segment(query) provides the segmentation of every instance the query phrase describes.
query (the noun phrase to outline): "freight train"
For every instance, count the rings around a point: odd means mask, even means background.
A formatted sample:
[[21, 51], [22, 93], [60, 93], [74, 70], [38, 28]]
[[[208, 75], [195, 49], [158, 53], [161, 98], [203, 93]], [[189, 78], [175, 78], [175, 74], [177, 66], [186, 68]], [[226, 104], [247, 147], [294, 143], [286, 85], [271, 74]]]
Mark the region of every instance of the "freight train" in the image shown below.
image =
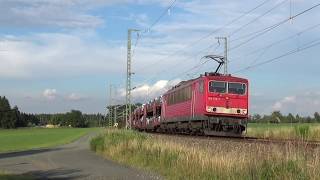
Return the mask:
[[197, 134], [219, 136], [242, 136], [246, 129], [249, 113], [248, 105], [249, 93], [249, 83], [247, 79], [237, 77], [227, 74], [220, 74], [216, 72], [212, 73], [205, 73], [197, 78], [181, 82], [166, 92], [161, 96], [135, 109], [130, 117], [132, 128], [141, 131], [148, 131], [172, 133]]

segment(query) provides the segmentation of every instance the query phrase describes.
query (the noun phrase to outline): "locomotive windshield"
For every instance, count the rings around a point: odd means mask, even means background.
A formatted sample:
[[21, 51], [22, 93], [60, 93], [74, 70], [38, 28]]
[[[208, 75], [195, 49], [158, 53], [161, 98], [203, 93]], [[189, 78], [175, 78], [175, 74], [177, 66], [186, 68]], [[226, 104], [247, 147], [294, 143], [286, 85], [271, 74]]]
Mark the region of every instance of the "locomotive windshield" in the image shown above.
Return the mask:
[[228, 86], [228, 93], [233, 94], [235, 94], [244, 95], [246, 91], [246, 85], [241, 83], [230, 83], [229, 81]]
[[227, 88], [225, 87], [227, 87], [227, 83], [226, 82], [222, 82], [213, 81], [209, 82], [209, 90], [210, 92], [219, 93], [226, 93]]
[[219, 81], [210, 81], [209, 84], [209, 91], [213, 93], [226, 93], [233, 94], [244, 95], [246, 92], [246, 85], [242, 83], [225, 82]]

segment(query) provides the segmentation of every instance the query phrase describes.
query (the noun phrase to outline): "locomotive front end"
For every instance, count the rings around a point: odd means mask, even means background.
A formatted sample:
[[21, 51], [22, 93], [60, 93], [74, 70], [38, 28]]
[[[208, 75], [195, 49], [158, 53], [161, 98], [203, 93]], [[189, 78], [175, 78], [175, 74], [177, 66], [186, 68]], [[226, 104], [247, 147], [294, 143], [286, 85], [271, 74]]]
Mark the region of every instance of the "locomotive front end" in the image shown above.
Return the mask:
[[210, 115], [219, 116], [231, 117], [240, 118], [248, 118], [248, 81], [245, 79], [229, 76], [216, 76], [210, 77], [210, 75], [207, 79], [207, 88], [206, 111], [207, 115], [212, 116]]

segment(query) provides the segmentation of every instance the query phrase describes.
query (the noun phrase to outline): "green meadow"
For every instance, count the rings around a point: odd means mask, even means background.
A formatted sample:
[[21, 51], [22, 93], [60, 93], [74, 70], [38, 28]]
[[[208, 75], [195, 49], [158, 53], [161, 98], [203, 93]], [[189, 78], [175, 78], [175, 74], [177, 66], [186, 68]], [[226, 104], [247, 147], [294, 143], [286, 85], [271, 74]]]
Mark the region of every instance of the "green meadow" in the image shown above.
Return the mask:
[[0, 152], [7, 152], [27, 150], [32, 149], [39, 148], [43, 148], [55, 146], [69, 143], [75, 140], [88, 133], [99, 129], [95, 128], [54, 128], [50, 129], [44, 128], [22, 128], [20, 129], [9, 129], [11, 130], [0, 129]]

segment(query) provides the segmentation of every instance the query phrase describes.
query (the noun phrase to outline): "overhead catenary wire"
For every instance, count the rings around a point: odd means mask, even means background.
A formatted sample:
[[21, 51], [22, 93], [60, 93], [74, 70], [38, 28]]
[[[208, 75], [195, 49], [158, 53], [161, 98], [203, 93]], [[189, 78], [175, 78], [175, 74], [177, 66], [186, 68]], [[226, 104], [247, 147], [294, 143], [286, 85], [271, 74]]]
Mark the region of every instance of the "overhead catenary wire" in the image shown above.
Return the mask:
[[[248, 25], [261, 18], [272, 11], [273, 10], [277, 8], [286, 2], [288, 0], [284, 0], [277, 4], [269, 10], [263, 14], [259, 16], [253, 20], [241, 27], [235, 31], [234, 31], [230, 34], [233, 35], [239, 31], [239, 30]], [[231, 24], [235, 22], [249, 13], [265, 4], [269, 1], [267, 0], [257, 6], [246, 13], [240, 16], [232, 21], [228, 23], [224, 26], [218, 29], [218, 31]], [[182, 73], [183, 74], [190, 71], [194, 69], [196, 69], [200, 67], [206, 63], [208, 62], [208, 60], [195, 66]], [[211, 32], [205, 36], [204, 36], [197, 41], [195, 41], [193, 45], [210, 36], [214, 33], [217, 32], [217, 30]], [[213, 46], [211, 45], [207, 48], [205, 50], [210, 48]], [[165, 71], [169, 70], [167, 69], [163, 71]], [[199, 52], [199, 53], [200, 54], [202, 51]], [[179, 75], [181, 75], [180, 73]], [[198, 56], [198, 53], [197, 54]]]
[[203, 62], [195, 66], [194, 66], [191, 68], [183, 72], [176, 75], [170, 79], [168, 80], [171, 81], [177, 78], [182, 75], [183, 75], [188, 72], [193, 70], [194, 69], [195, 69], [202, 66], [203, 65], [210, 61], [212, 59], [208, 59]]
[[250, 66], [248, 66], [244, 68], [238, 70], [232, 73], [238, 73], [252, 69], [256, 67], [276, 61], [282, 58], [299, 52], [309, 49], [313, 47], [318, 46], [320, 45], [320, 38], [317, 39], [312, 41], [302, 46], [289, 51], [278, 56], [267, 60]]
[[151, 32], [151, 31], [156, 24], [160, 22], [160, 21], [167, 13], [170, 9], [174, 7], [174, 6], [177, 1], [178, 0], [173, 0], [165, 10], [165, 11], [162, 12], [158, 18], [156, 18], [154, 22], [152, 22], [150, 26], [145, 29], [140, 34], [138, 31], [137, 36], [136, 42], [133, 49], [132, 58], [134, 55], [134, 53], [136, 49], [138, 46], [139, 40], [142, 39], [143, 35], [147, 34], [147, 33]]
[[286, 41], [294, 38], [303, 34], [320, 26], [320, 23], [313, 25], [306, 28], [296, 33], [281, 39], [271, 43], [261, 48], [256, 49], [251, 51], [247, 53], [242, 56], [238, 56], [233, 59], [238, 59], [238, 58], [250, 56], [250, 55], [255, 54], [258, 52], [263, 51], [272, 47], [276, 45]]
[[[250, 37], [250, 36], [254, 35], [254, 36], [245, 41], [238, 45], [231, 48], [231, 49], [235, 49], [245, 44], [262, 35], [272, 30], [289, 21], [290, 20], [294, 19], [303, 14], [319, 6], [320, 4], [320, 3], [309, 8], [304, 10], [299, 13], [295, 14], [295, 15], [281, 21], [271, 26], [266, 27], [261, 30], [251, 33], [247, 34], [246, 37]], [[271, 62], [288, 55], [308, 49], [315, 46], [319, 44], [320, 42], [316, 44], [312, 44], [309, 46], [305, 46], [300, 48], [296, 50], [291, 51], [280, 56], [275, 58], [273, 58]], [[195, 68], [198, 68], [198, 64], [197, 66], [191, 68], [184, 72], [180, 74], [177, 75], [180, 76], [180, 75], [190, 71], [191, 70]], [[173, 76], [175, 77], [169, 80], [170, 82], [178, 76]], [[206, 61], [199, 65], [202, 65], [208, 62], [209, 61]], [[237, 40], [241, 39], [240, 37], [239, 39], [235, 39]], [[248, 67], [250, 68], [254, 66], [252, 66]], [[259, 64], [261, 64], [260, 62]], [[253, 65], [255, 66], [257, 65]]]
[[152, 23], [148, 29], [145, 30], [148, 32], [150, 32], [153, 27], [158, 23], [159, 23], [162, 18], [169, 12], [171, 8], [173, 8], [175, 4], [177, 1], [178, 0], [173, 0], [170, 4], [156, 20]]
[[236, 29], [230, 33], [228, 35], [229, 38], [235, 34], [240, 31], [245, 27], [255, 22], [260, 19], [274, 10], [278, 8], [286, 2], [289, 0], [284, 0], [282, 1], [279, 3], [278, 3], [270, 9], [265, 12], [252, 20]]
[[244, 17], [251, 13], [257, 9], [261, 7], [270, 1], [272, 0], [264, 0], [264, 1], [253, 8], [249, 10], [237, 17], [230, 21], [218, 28], [213, 30], [196, 40], [189, 43], [181, 48], [166, 56], [157, 60], [153, 63], [149, 65], [143, 66], [142, 68], [138, 68], [136, 71], [140, 72], [148, 68], [149, 67], [154, 66], [163, 61], [165, 61], [169, 59], [169, 57], [175, 56], [181, 53], [187, 52], [186, 51], [186, 49], [188, 49], [196, 45], [200, 42], [216, 33], [220, 31]]
[[[185, 71], [176, 75], [167, 81], [169, 82], [173, 81], [173, 80], [182, 75], [188, 72], [193, 70], [194, 69], [198, 68], [205, 64], [212, 59], [208, 59], [203, 62], [200, 62], [200, 63]], [[136, 88], [142, 87], [145, 85], [143, 84], [139, 86]]]
[[[281, 43], [297, 37], [320, 26], [320, 23], [313, 25], [306, 28], [296, 33], [281, 39], [277, 41], [271, 43], [261, 48], [257, 49], [254, 50], [248, 53], [243, 55], [244, 56], [239, 56], [232, 58], [234, 59], [228, 62], [233, 62], [237, 59], [241, 58], [245, 58], [253, 54], [255, 54], [259, 52], [261, 52], [258, 56], [258, 57], [253, 60], [250, 64], [252, 65], [256, 63], [266, 52], [276, 45], [280, 44]], [[199, 73], [198, 71], [197, 73]]]
[[[181, 52], [185, 52], [185, 49], [189, 48], [194, 46], [203, 40], [207, 38], [217, 32], [234, 23], [252, 12], [257, 9], [269, 2], [271, 0], [266, 0], [264, 1], [248, 11], [242, 14], [236, 18], [232, 20], [224, 25], [210, 32], [204, 36], [203, 36], [199, 39], [196, 40], [171, 54], [170, 54], [164, 58], [162, 58], [158, 59], [155, 63], [152, 64], [153, 66], [164, 60], [168, 59], [169, 57], [174, 56], [180, 53]], [[212, 45], [196, 53], [196, 57], [197, 56], [203, 52], [214, 46]], [[190, 70], [196, 69], [196, 68], [200, 67], [208, 61], [208, 60], [204, 62], [203, 63], [199, 62], [201, 64], [195, 65], [197, 66], [191, 68]], [[136, 71], [143, 71], [143, 69], [145, 69], [151, 65], [148, 65], [141, 68]], [[152, 78], [149, 78], [142, 83], [143, 84], [153, 79], [154, 79], [154, 75]], [[136, 87], [138, 88], [144, 86], [142, 85], [138, 86]], [[217, 48], [218, 47], [214, 48], [217, 49]], [[158, 74], [157, 72], [156, 74]]]
[[319, 6], [320, 6], [320, 3], [319, 3], [315, 5], [294, 15], [294, 16], [287, 18], [279, 22], [265, 28], [255, 35], [251, 37], [245, 41], [234, 46], [229, 49], [229, 51], [231, 51], [240, 47], [244, 45], [261, 36], [280, 26], [285, 23], [302, 15], [314, 9]]
[[[319, 6], [320, 6], [320, 3], [317, 4], [296, 14], [295, 15], [277, 23], [271, 26], [269, 26], [263, 29], [263, 31], [257, 35], [252, 38], [250, 38], [250, 41], [254, 39], [254, 37], [257, 37], [266, 33], [273, 29], [278, 27], [286, 22], [287, 22], [292, 19], [294, 19], [299, 16], [305, 13], [314, 9]], [[289, 54], [287, 55], [293, 54], [291, 53], [296, 53], [296, 51], [298, 52], [305, 49], [312, 48], [310, 47], [303, 47], [305, 48], [300, 48], [296, 50], [288, 52]], [[286, 56], [287, 53], [281, 56], [276, 58], [277, 59], [278, 59], [282, 57]], [[185, 73], [195, 68], [193, 66], [192, 68], [182, 73]], [[245, 41], [245, 42], [240, 44], [248, 43], [249, 42]], [[229, 50], [235, 49], [235, 47], [234, 47], [230, 49]], [[240, 47], [239, 44], [236, 48]], [[252, 66], [248, 67], [246, 67], [250, 69], [251, 67]], [[272, 61], [274, 61], [273, 58]], [[204, 62], [205, 63], [209, 61]], [[180, 73], [179, 76], [181, 75]], [[235, 73], [237, 73], [236, 71]], [[176, 79], [176, 76], [175, 77]]]
[[134, 45], [132, 49], [133, 49], [132, 52], [131, 58], [132, 57], [133, 58], [135, 54], [136, 48], [137, 48], [140, 37], [140, 35], [138, 31], [137, 33], [136, 40]]
[[[170, 70], [171, 69], [166, 68], [168, 69], [160, 70], [162, 71], [157, 71], [154, 76], [152, 76], [144, 81], [143, 81], [142, 85], [141, 85], [137, 87], [142, 87], [144, 83], [145, 83], [152, 80], [157, 77], [157, 74], [162, 73], [164, 73]], [[211, 45], [203, 49], [195, 54], [193, 54], [189, 57], [193, 56], [197, 57], [197, 56], [213, 47], [215, 45]], [[200, 61], [203, 59], [200, 59], [199, 63], [195, 66], [199, 67], [199, 64], [202, 65], [204, 64]], [[173, 65], [173, 67], [175, 67], [179, 65], [181, 63], [179, 62]], [[217, 50], [217, 48], [221, 45], [217, 45], [214, 49], [213, 51]], [[185, 61], [191, 60], [194, 58], [189, 58]]]

